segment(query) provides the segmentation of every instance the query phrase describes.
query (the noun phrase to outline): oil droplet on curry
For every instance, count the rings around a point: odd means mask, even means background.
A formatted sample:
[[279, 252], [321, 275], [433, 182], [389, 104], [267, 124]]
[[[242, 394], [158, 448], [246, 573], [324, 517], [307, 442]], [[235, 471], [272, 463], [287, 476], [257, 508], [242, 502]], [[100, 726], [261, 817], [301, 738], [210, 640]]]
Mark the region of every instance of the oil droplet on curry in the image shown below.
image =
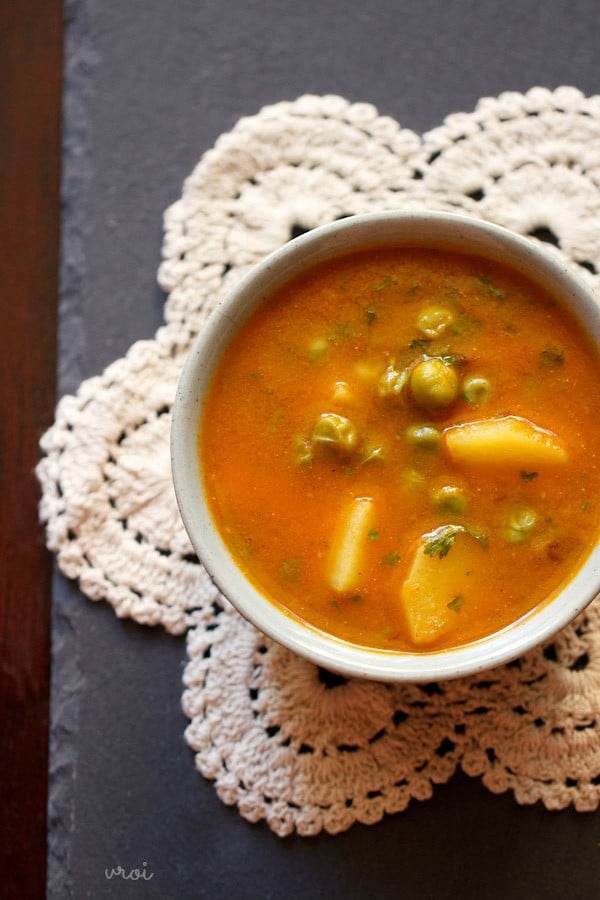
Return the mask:
[[490, 634], [521, 618], [558, 590], [581, 564], [598, 539], [600, 434], [595, 400], [600, 371], [596, 352], [575, 319], [539, 287], [504, 266], [479, 258], [433, 250], [384, 248], [360, 252], [320, 265], [276, 291], [246, 322], [224, 354], [211, 385], [200, 430], [200, 458], [212, 514], [236, 562], [258, 589], [291, 615], [353, 644], [387, 650], [426, 651], [462, 645]]

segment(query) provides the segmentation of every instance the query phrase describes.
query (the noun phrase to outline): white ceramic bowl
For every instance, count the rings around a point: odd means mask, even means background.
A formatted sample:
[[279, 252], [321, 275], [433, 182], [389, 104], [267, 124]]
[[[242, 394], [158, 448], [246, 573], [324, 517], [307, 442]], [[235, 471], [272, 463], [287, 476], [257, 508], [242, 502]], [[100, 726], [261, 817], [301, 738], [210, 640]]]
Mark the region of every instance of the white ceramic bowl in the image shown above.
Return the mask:
[[552, 256], [532, 242], [502, 228], [467, 217], [446, 213], [397, 211], [350, 217], [316, 229], [286, 244], [257, 265], [217, 307], [190, 351], [178, 386], [173, 415], [171, 450], [175, 489], [182, 518], [198, 556], [219, 587], [243, 616], [276, 641], [318, 664], [346, 675], [391, 681], [430, 681], [455, 677], [494, 667], [518, 656], [547, 639], [572, 620], [600, 591], [600, 547], [595, 548], [561, 593], [509, 627], [476, 642], [455, 649], [413, 653], [381, 651], [360, 647], [336, 638], [290, 616], [264, 597], [246, 578], [232, 558], [211, 517], [198, 458], [198, 432], [206, 392], [223, 351], [246, 318], [275, 289], [304, 270], [329, 258], [372, 245], [412, 245], [463, 251], [499, 261], [530, 277], [572, 310], [600, 349], [600, 309], [591, 291]]

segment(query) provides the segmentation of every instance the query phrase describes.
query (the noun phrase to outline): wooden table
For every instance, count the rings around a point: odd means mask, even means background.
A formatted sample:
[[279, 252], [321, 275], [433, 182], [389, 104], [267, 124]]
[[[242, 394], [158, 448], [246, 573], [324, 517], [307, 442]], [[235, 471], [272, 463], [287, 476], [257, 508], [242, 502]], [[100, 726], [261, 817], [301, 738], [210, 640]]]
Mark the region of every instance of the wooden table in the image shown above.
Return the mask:
[[59, 219], [60, 121], [62, 70], [62, 17], [60, 0], [22, 0], [0, 6], [0, 82], [3, 94], [0, 149], [1, 194], [0, 263], [2, 294], [0, 393], [3, 414], [0, 419], [0, 557], [3, 575], [0, 579], [0, 754], [2, 775], [0, 779], [0, 867], [4, 896], [26, 898], [44, 895], [46, 865], [46, 811], [48, 724], [50, 593], [51, 560], [44, 543], [37, 512], [39, 490], [33, 471], [38, 455], [37, 443], [43, 430], [51, 423], [55, 392]]

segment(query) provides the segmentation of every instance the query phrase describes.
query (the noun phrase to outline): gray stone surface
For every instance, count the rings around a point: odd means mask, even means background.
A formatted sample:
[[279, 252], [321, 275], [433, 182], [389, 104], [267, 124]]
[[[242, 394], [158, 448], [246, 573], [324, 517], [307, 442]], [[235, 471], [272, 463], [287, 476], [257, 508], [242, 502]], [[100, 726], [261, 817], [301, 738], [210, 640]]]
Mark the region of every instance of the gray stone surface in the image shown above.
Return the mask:
[[[262, 105], [306, 93], [339, 93], [353, 100], [367, 100], [415, 131], [432, 128], [450, 111], [471, 109], [480, 96], [544, 85], [574, 84], [588, 94], [599, 92], [598, 55], [600, 28], [597, 0], [499, 3], [494, 0], [377, 0], [356, 6], [341, 0], [294, 2], [290, 0], [67, 0], [63, 261], [59, 376], [61, 393], [74, 391], [82, 378], [99, 372], [138, 338], [152, 335], [161, 321], [163, 297], [154, 280], [160, 257], [162, 210], [179, 196], [182, 181], [205, 150], [242, 115], [255, 113]], [[54, 583], [54, 610], [49, 899], [113, 897], [178, 898], [404, 898], [593, 898], [600, 882], [600, 816], [518, 807], [510, 796], [493, 797], [479, 783], [459, 774], [433, 798], [371, 828], [357, 826], [339, 837], [276, 839], [264, 825], [251, 826], [218, 800], [211, 785], [200, 777], [182, 737], [186, 721], [179, 707], [185, 642], [117, 619], [105, 603], [92, 604], [57, 573]], [[153, 878], [138, 883], [106, 878], [105, 869], [143, 867]]]

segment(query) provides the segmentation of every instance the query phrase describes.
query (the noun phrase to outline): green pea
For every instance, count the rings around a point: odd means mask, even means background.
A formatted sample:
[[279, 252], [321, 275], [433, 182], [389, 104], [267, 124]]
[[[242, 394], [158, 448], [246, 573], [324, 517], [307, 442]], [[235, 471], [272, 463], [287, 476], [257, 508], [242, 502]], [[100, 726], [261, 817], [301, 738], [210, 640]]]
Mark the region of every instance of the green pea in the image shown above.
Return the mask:
[[454, 322], [454, 315], [449, 309], [432, 305], [422, 309], [419, 314], [416, 323], [418, 329], [426, 338], [433, 339], [441, 337]]
[[309, 343], [307, 350], [308, 359], [312, 362], [317, 362], [323, 358], [329, 346], [326, 338], [316, 338]]
[[473, 375], [465, 378], [463, 382], [462, 389], [463, 396], [466, 401], [470, 403], [479, 404], [484, 402], [491, 396], [491, 386], [490, 382], [486, 377], [478, 375]]
[[326, 446], [336, 451], [342, 455], [348, 455], [356, 448], [358, 441], [356, 429], [350, 420], [343, 416], [333, 413], [323, 413], [318, 419], [314, 428], [312, 438], [313, 444]]
[[431, 425], [423, 424], [412, 424], [405, 431], [405, 437], [408, 443], [412, 446], [427, 450], [434, 450], [438, 448], [441, 438], [441, 434], [438, 429]]
[[458, 486], [449, 484], [441, 487], [433, 492], [432, 497], [432, 501], [434, 506], [441, 511], [461, 515], [465, 513], [467, 508], [467, 496], [465, 490]]
[[528, 538], [535, 528], [537, 521], [537, 515], [535, 511], [528, 507], [523, 506], [512, 509], [505, 520], [503, 526], [503, 533], [506, 540], [511, 543], [522, 543]]
[[300, 437], [298, 437], [295, 442], [294, 451], [294, 461], [296, 465], [301, 466], [309, 465], [312, 461], [312, 450], [311, 441]]
[[453, 367], [446, 364], [440, 357], [432, 357], [419, 362], [412, 370], [410, 377], [410, 388], [415, 403], [420, 407], [431, 410], [441, 409], [449, 406], [457, 399], [459, 388], [459, 376]]
[[386, 455], [384, 449], [381, 445], [368, 443], [364, 448], [361, 455], [362, 457], [360, 461], [362, 465], [363, 465], [384, 460]]
[[402, 482], [405, 487], [411, 490], [419, 490], [424, 486], [425, 480], [425, 476], [415, 469], [410, 468], [403, 471], [402, 474]]

